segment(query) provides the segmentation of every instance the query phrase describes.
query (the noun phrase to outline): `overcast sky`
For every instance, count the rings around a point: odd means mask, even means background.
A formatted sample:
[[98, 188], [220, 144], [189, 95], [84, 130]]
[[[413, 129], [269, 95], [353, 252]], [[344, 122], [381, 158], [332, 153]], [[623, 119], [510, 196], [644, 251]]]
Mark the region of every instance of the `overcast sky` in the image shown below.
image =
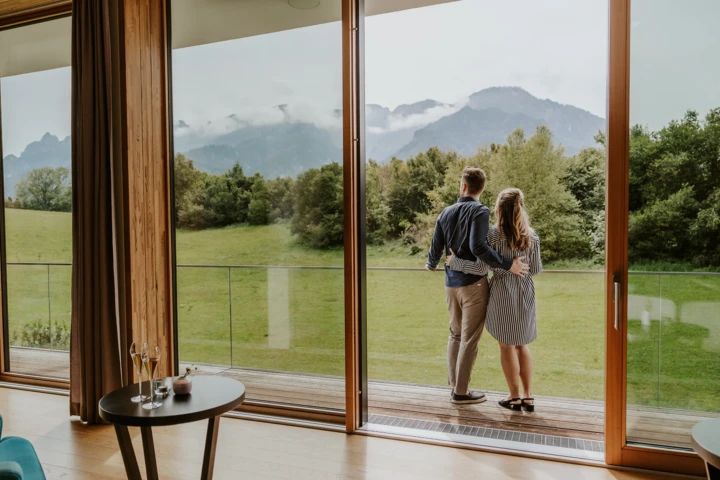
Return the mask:
[[[605, 117], [607, 52], [607, 0], [465, 0], [446, 4], [366, 18], [366, 101], [391, 107], [430, 98], [449, 103], [461, 101], [473, 92], [492, 86], [521, 86], [536, 96], [583, 108]], [[320, 122], [328, 121], [333, 109], [341, 107], [341, 73], [340, 24], [335, 23], [176, 50], [173, 56], [174, 118], [196, 126], [234, 114], [254, 121], [275, 121], [270, 107], [280, 104], [292, 104], [294, 115]], [[697, 10], [688, 10], [687, 19], [677, 15], [672, 0], [636, 0], [633, 4], [632, 120], [658, 128], [692, 107], [704, 112], [711, 106], [720, 106], [720, 89], [714, 87], [717, 81], [719, 39], [712, 26], [720, 11], [716, 0], [694, 0], [705, 13], [698, 18]], [[70, 75], [68, 68], [2, 79], [3, 154], [19, 154], [25, 146], [48, 131], [62, 137], [69, 133]], [[643, 5], [663, 6], [664, 14], [654, 16]], [[698, 71], [698, 66], [712, 69], [706, 74]], [[659, 55], [673, 56], [664, 61]]]

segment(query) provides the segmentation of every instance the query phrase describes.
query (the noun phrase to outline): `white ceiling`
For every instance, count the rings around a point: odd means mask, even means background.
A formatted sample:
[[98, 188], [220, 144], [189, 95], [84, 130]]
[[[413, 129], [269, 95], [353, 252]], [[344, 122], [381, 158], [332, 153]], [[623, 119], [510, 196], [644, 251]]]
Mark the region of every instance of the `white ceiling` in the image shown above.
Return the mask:
[[71, 18], [67, 17], [50, 21], [0, 31], [0, 77], [8, 76], [63, 67], [70, 65], [71, 59]]
[[[179, 48], [210, 43], [333, 22], [341, 20], [341, 0], [321, 0], [320, 6], [311, 10], [299, 10], [289, 6], [287, 0], [172, 0], [172, 47]], [[0, 77], [69, 66], [71, 59], [71, 18], [64, 18], [32, 25], [0, 31]], [[366, 15], [375, 15], [459, 0], [365, 0]]]
[[[333, 22], [341, 21], [341, 0], [322, 0], [319, 7], [309, 10], [300, 10], [290, 7], [287, 0], [172, 0], [172, 47], [179, 48], [210, 43]], [[365, 0], [365, 13], [369, 16], [431, 5], [451, 2], [456, 0]]]

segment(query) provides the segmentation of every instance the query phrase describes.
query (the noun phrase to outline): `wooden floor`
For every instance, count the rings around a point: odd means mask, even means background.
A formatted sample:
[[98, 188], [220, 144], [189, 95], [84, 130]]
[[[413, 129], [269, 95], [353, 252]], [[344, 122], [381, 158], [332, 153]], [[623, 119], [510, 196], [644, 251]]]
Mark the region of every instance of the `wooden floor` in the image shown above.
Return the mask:
[[[411, 479], [480, 478], [504, 479], [669, 480], [674, 477], [575, 465], [355, 435], [223, 418], [220, 426], [216, 460], [215, 478], [220, 480], [241, 478], [262, 479]], [[0, 388], [0, 412], [4, 421], [3, 436], [15, 435], [25, 437], [33, 443], [50, 480], [101, 480], [126, 478], [112, 426], [88, 426], [68, 418], [68, 397]], [[160, 477], [164, 479], [199, 479], [206, 423], [200, 422], [177, 426], [155, 428], [154, 435]], [[144, 464], [139, 430], [131, 427], [130, 431], [140, 464]]]
[[[449, 388], [373, 381], [369, 385], [369, 405], [370, 413], [467, 425], [603, 441], [603, 402], [537, 396], [537, 411], [532, 414], [508, 411], [497, 406], [496, 401], [502, 397], [500, 393], [488, 392], [489, 400], [483, 404], [468, 406], [456, 406], [449, 403]], [[318, 376], [259, 371], [212, 366], [199, 366], [202, 373], [229, 375], [245, 383], [248, 390], [248, 398], [274, 402], [343, 410], [345, 400], [344, 379], [336, 377]], [[690, 447], [690, 431], [693, 425], [704, 418], [720, 417], [718, 414], [703, 414], [696, 412], [645, 407], [631, 407], [627, 413], [628, 440], [633, 442], [684, 447]], [[11, 367], [14, 371], [64, 377], [68, 377], [69, 355], [64, 352], [11, 348]]]

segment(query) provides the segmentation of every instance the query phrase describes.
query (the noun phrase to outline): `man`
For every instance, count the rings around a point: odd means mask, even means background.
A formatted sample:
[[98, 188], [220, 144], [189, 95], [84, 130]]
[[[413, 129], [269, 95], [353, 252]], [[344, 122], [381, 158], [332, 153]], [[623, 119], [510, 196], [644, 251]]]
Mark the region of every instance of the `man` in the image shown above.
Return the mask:
[[[523, 257], [504, 259], [487, 244], [490, 210], [478, 201], [485, 187], [486, 178], [484, 171], [478, 168], [466, 167], [463, 172], [458, 202], [444, 209], [438, 217], [425, 269], [435, 271], [443, 253], [448, 254], [451, 249], [458, 258], [475, 261], [479, 258], [492, 268], [502, 268], [520, 276], [525, 276], [529, 267], [521, 261]], [[448, 380], [452, 390], [451, 401], [456, 404], [482, 403], [486, 400], [485, 393], [470, 391], [469, 386], [472, 371], [478, 352], [478, 344], [484, 327], [489, 290], [487, 275], [474, 275], [446, 269], [446, 297], [450, 317], [448, 347]]]

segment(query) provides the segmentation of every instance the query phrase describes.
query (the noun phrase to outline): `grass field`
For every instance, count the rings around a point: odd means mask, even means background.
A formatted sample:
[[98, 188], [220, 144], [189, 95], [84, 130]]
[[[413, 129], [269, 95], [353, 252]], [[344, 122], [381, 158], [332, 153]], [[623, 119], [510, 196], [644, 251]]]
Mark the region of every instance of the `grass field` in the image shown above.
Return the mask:
[[[295, 242], [284, 225], [261, 227], [238, 227], [194, 232], [180, 231], [177, 236], [178, 265], [264, 265], [337, 267], [333, 269], [200, 268], [178, 267], [179, 353], [183, 361], [308, 373], [344, 375], [343, 283], [342, 250], [319, 251], [306, 249]], [[714, 411], [720, 410], [720, 277], [631, 275], [628, 364], [628, 400], [634, 404]], [[442, 272], [371, 270], [368, 274], [368, 335], [369, 377], [376, 379], [439, 385], [446, 384], [445, 359], [447, 320]], [[536, 394], [599, 400], [603, 397], [604, 340], [604, 276], [597, 273], [565, 274], [548, 272], [536, 277], [539, 337], [531, 346], [535, 358]], [[36, 318], [69, 320], [70, 267], [50, 267], [50, 303], [47, 266], [7, 266], [11, 331]], [[7, 210], [8, 262], [70, 262], [70, 215]], [[496, 342], [486, 333], [482, 340], [472, 383], [474, 387], [505, 391]], [[396, 245], [368, 249], [368, 266], [421, 268], [425, 258], [408, 255], [405, 248]]]

